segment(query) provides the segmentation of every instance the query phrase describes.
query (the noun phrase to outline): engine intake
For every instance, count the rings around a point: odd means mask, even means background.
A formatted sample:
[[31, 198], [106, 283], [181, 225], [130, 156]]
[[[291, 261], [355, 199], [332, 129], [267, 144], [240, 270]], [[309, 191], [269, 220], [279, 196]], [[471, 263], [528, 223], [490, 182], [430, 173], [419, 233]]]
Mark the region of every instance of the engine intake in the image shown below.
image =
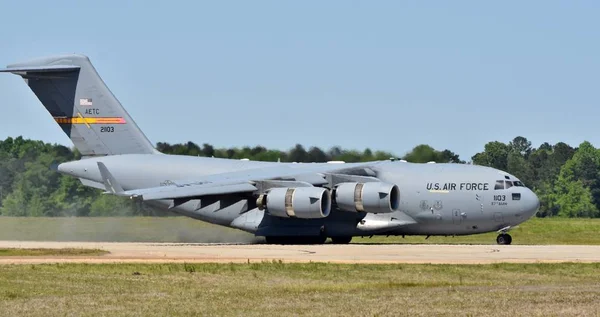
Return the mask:
[[398, 210], [400, 205], [400, 191], [397, 185], [393, 184], [378, 182], [369, 182], [367, 183], [341, 183], [336, 187], [334, 196], [337, 206], [342, 210], [352, 212], [383, 213], [390, 213]]
[[328, 216], [331, 210], [331, 196], [328, 189], [317, 187], [300, 187], [296, 188], [276, 188], [270, 189], [266, 195], [261, 195], [256, 202], [260, 210], [266, 207], [267, 212], [274, 216], [286, 218], [294, 218], [311, 219], [324, 218]]

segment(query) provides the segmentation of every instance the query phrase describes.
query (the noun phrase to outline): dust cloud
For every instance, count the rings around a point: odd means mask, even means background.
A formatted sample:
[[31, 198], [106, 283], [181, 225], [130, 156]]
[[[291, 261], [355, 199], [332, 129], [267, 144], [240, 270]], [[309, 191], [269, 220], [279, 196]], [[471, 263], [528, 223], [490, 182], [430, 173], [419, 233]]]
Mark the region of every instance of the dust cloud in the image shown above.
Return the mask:
[[265, 240], [242, 231], [210, 224], [192, 218], [179, 217], [58, 217], [54, 218], [32, 217], [0, 217], [0, 240], [41, 241], [70, 241], [93, 242], [164, 242], [197, 243], [260, 243]]

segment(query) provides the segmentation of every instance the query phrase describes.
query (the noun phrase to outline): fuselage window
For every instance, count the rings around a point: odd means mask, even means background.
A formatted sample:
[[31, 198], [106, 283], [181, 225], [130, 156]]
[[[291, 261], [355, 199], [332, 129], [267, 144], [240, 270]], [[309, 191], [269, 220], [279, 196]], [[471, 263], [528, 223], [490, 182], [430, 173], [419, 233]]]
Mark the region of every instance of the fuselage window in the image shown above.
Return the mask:
[[504, 181], [502, 180], [497, 180], [495, 186], [495, 190], [500, 190], [504, 189]]
[[506, 184], [505, 188], [507, 189], [513, 186], [513, 183], [511, 181], [507, 181], [505, 182]]
[[521, 198], [521, 194], [519, 193], [512, 193], [512, 200], [520, 200]]

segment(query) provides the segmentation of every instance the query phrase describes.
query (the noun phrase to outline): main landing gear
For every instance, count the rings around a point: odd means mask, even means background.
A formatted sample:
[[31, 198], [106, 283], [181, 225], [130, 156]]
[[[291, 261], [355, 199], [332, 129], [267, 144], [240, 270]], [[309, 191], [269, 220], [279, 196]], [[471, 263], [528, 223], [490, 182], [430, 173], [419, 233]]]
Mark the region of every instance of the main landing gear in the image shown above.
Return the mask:
[[317, 236], [269, 236], [265, 237], [267, 244], [288, 244], [292, 245], [305, 244], [324, 244], [327, 238], [325, 235], [321, 235]]
[[508, 234], [506, 233], [502, 233], [500, 234], [499, 234], [496, 240], [498, 245], [510, 245], [512, 241], [512, 237]]
[[336, 237], [331, 237], [332, 243], [335, 244], [348, 244], [351, 242], [352, 238], [352, 236], [340, 236]]
[[[267, 244], [324, 244], [328, 236], [322, 235], [317, 236], [269, 236], [265, 237]], [[331, 236], [332, 244], [348, 244], [352, 241], [352, 236], [337, 236], [332, 238]]]

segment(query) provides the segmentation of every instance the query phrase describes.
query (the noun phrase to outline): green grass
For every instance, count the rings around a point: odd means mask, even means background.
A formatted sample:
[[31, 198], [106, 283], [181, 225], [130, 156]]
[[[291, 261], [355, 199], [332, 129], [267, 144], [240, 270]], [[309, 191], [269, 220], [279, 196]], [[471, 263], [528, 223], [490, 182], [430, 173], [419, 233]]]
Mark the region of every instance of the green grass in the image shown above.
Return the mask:
[[[544, 245], [554, 244], [571, 245], [600, 245], [600, 219], [592, 219], [576, 218], [572, 219], [558, 218], [532, 218], [509, 232], [513, 238], [513, 244]], [[397, 237], [373, 236], [372, 238], [366, 237], [355, 237], [352, 243], [403, 243], [422, 244], [426, 243], [437, 244], [494, 244], [498, 233], [490, 233], [466, 236], [446, 237], [439, 237], [433, 236], [426, 240], [425, 236]]]
[[[162, 218], [148, 217], [114, 218], [25, 218], [0, 217], [0, 240], [59, 241], [173, 242], [246, 242], [261, 241], [252, 235], [238, 230], [222, 227], [183, 217], [170, 217]], [[587, 244], [600, 245], [600, 219], [587, 219], [533, 218], [511, 232], [514, 244]], [[442, 243], [495, 244], [496, 233], [456, 237], [431, 237], [426, 241], [424, 236], [410, 237], [380, 237], [366, 238], [355, 237], [352, 243]]]
[[90, 316], [94, 315], [115, 316], [133, 315], [148, 316], [284, 316], [295, 315], [318, 316], [429, 316], [433, 315], [464, 316], [507, 316], [600, 315], [600, 264], [504, 264], [482, 265], [344, 265], [319, 263], [299, 264], [286, 264], [271, 262], [246, 264], [93, 264], [11, 265], [0, 266], [0, 315], [13, 316]]
[[29, 249], [7, 248], [0, 248], [0, 257], [15, 256], [80, 256], [96, 256], [108, 254], [109, 252], [104, 250], [94, 249], [72, 248], [53, 249], [33, 248]]

